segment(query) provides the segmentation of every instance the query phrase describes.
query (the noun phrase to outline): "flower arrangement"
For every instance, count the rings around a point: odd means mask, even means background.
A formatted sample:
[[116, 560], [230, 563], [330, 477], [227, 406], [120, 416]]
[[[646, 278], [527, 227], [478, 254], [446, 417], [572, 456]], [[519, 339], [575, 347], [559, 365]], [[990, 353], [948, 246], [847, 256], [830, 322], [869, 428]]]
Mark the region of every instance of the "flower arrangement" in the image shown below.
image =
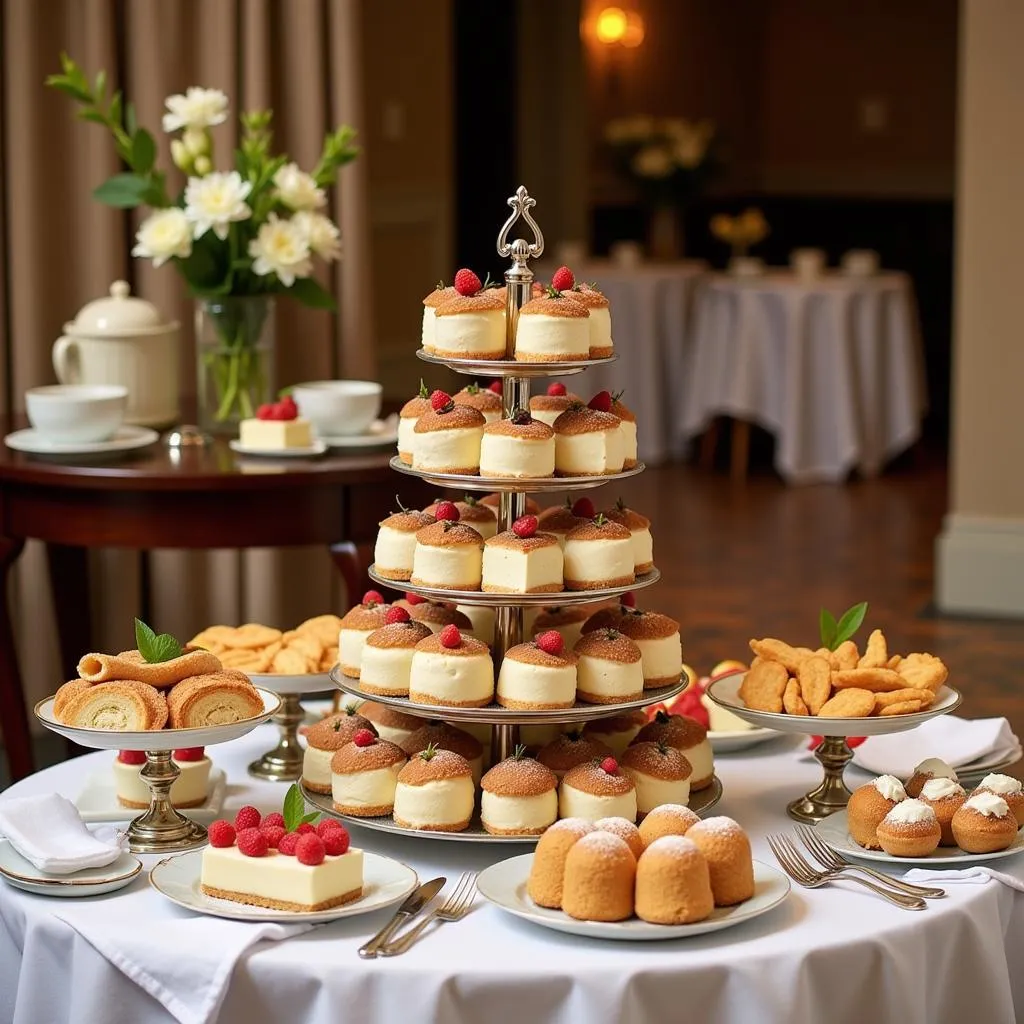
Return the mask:
[[[169, 144], [173, 163], [184, 177], [184, 185], [172, 196], [167, 173], [157, 167], [157, 146], [151, 133], [137, 124], [135, 111], [118, 90], [110, 94], [103, 70], [91, 81], [70, 57], [61, 55], [62, 73], [49, 76], [46, 84], [65, 93], [80, 105], [78, 117], [107, 128], [126, 170], [111, 177], [94, 190], [95, 199], [118, 208], [151, 207], [152, 211], [139, 225], [132, 255], [152, 260], [155, 267], [170, 263], [178, 270], [210, 319], [216, 341], [202, 357], [209, 380], [215, 402], [214, 420], [220, 423], [250, 416], [264, 398], [270, 375], [258, 346], [275, 294], [288, 295], [311, 307], [334, 309], [333, 297], [313, 278], [314, 257], [328, 263], [341, 256], [340, 228], [323, 212], [327, 205], [326, 188], [335, 183], [339, 169], [358, 155], [353, 128], [343, 125], [326, 135], [318, 162], [311, 172], [302, 171], [287, 155], [272, 153], [271, 110], [259, 110], [240, 114], [241, 134], [232, 169], [217, 170], [211, 128], [228, 120], [229, 100], [220, 90], [191, 87], [183, 94], [166, 97], [162, 130], [175, 136]], [[235, 300], [256, 298], [264, 301], [244, 303]]]
[[725, 214], [718, 214], [711, 218], [709, 226], [713, 236], [731, 247], [733, 258], [745, 256], [749, 248], [764, 240], [770, 232], [768, 224], [761, 210], [757, 208], [749, 208], [735, 217]]

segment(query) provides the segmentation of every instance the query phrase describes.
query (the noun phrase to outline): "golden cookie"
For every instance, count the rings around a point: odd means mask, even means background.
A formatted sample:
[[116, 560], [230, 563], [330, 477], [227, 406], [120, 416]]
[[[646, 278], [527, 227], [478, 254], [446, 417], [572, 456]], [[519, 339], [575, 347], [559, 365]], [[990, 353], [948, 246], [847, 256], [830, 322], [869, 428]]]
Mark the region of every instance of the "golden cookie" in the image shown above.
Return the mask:
[[329, 647], [324, 652], [319, 664], [319, 671], [326, 672], [330, 670], [337, 663], [338, 655], [338, 647]]
[[778, 639], [768, 638], [761, 640], [753, 639], [749, 641], [749, 646], [754, 653], [765, 659], [782, 665], [790, 672], [796, 673], [801, 662], [813, 653], [808, 648], [795, 648]]
[[864, 655], [858, 660], [857, 668], [885, 668], [889, 657], [886, 640], [880, 629], [876, 629], [870, 634]]
[[747, 707], [753, 710], [775, 713], [780, 713], [784, 711], [783, 698], [789, 677], [785, 668], [779, 662], [765, 660], [748, 670], [738, 693]]
[[940, 659], [928, 653], [915, 653], [906, 656], [901, 662], [896, 670], [905, 682], [904, 686], [928, 689], [936, 693], [948, 676], [948, 669]]
[[861, 718], [868, 717], [874, 709], [874, 693], [866, 689], [849, 688], [841, 690], [833, 697], [824, 704], [818, 713], [819, 717], [832, 718]]
[[314, 636], [320, 643], [322, 647], [329, 647], [337, 644], [341, 618], [332, 614], [325, 614], [308, 619], [298, 625], [297, 632]]
[[801, 695], [801, 687], [796, 678], [791, 678], [787, 684], [783, 697], [783, 702], [785, 710], [788, 714], [800, 716], [807, 716], [809, 713], [808, 708]]
[[260, 666], [264, 664], [264, 659], [260, 651], [246, 648], [228, 648], [220, 658], [224, 668], [231, 668], [246, 672], [252, 671], [256, 672], [261, 671]]
[[837, 689], [857, 688], [874, 692], [886, 692], [906, 688], [907, 684], [899, 674], [892, 670], [881, 668], [856, 668], [851, 670], [837, 671], [832, 672], [832, 685]]
[[318, 664], [323, 652], [323, 645], [314, 637], [310, 635], [298, 634], [287, 641], [286, 646], [290, 649], [297, 650], [307, 657]]
[[859, 660], [859, 652], [855, 642], [851, 640], [847, 640], [830, 653], [830, 664], [834, 671], [841, 671], [856, 668]]
[[272, 671], [277, 674], [288, 675], [302, 675], [307, 674], [307, 658], [299, 651], [285, 646], [272, 658], [271, 665]]
[[922, 709], [930, 705], [934, 700], [934, 695], [930, 690], [910, 688], [905, 688], [894, 691], [876, 693], [875, 699], [876, 711], [880, 713], [881, 709], [888, 706], [908, 701], [919, 701]]
[[892, 716], [912, 713], [920, 711], [922, 707], [921, 701], [917, 700], [909, 700], [888, 705], [877, 712], [881, 716]]
[[898, 668], [903, 659], [901, 655], [896, 654], [891, 656], [888, 660], [885, 667], [894, 670]]
[[823, 657], [815, 655], [803, 661], [797, 676], [802, 700], [811, 715], [817, 715], [822, 707], [831, 696], [832, 688], [830, 663]]
[[282, 634], [280, 630], [255, 623], [249, 623], [237, 628], [230, 636], [226, 635], [222, 641], [226, 647], [235, 648], [259, 649], [281, 639]]

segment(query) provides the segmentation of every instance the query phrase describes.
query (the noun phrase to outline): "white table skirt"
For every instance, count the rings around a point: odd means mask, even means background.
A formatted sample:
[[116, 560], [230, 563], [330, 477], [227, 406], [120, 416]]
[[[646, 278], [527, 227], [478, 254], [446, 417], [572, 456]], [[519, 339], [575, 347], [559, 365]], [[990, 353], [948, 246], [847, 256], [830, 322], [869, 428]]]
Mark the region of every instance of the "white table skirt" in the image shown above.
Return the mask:
[[776, 436], [775, 467], [786, 480], [795, 483], [843, 479], [852, 468], [873, 476], [893, 457], [917, 441], [926, 404], [923, 359], [916, 310], [909, 278], [903, 273], [885, 273], [866, 279], [831, 273], [812, 283], [804, 283], [788, 272], [770, 272], [762, 277], [744, 279], [722, 274], [708, 275], [696, 296], [693, 320], [693, 353], [686, 379], [686, 397], [679, 422], [683, 440], [703, 431], [714, 415], [725, 414], [762, 425]]
[[[301, 1021], [305, 1024], [429, 1021], [490, 1024], [617, 1024], [624, 1021], [791, 1022], [897, 1021], [901, 1024], [1006, 1024], [1024, 1017], [1024, 897], [1003, 885], [949, 885], [948, 897], [920, 913], [905, 912], [855, 888], [796, 889], [782, 907], [749, 924], [691, 940], [645, 943], [602, 943], [538, 929], [483, 903], [462, 923], [442, 927], [402, 957], [361, 962], [355, 950], [384, 921], [386, 914], [342, 920], [280, 943], [264, 943], [237, 963], [219, 1021]], [[22, 1024], [146, 1024], [171, 1020], [166, 1010], [51, 913], [58, 901], [27, 894], [0, 883], [0, 1021]], [[740, 820], [754, 836], [755, 856], [770, 862], [765, 831], [789, 829], [784, 803], [817, 780], [819, 765], [800, 758], [792, 739], [781, 738], [743, 755], [719, 758], [717, 770], [726, 790], [719, 810]], [[443, 872], [453, 881], [460, 871], [523, 852], [523, 848], [390, 837], [359, 828], [353, 837], [360, 846], [410, 862], [424, 879]], [[262, 727], [248, 737], [209, 751], [230, 778], [228, 814], [248, 801], [267, 811], [279, 807], [285, 787], [249, 779], [244, 766], [272, 742], [272, 728]], [[58, 790], [74, 798], [86, 775], [109, 763], [111, 753], [95, 753], [31, 776], [0, 797]], [[159, 928], [162, 921], [188, 914], [158, 896], [141, 877], [119, 893], [99, 898], [130, 905], [138, 928]], [[1024, 864], [1012, 859], [1004, 869], [1024, 879]]]

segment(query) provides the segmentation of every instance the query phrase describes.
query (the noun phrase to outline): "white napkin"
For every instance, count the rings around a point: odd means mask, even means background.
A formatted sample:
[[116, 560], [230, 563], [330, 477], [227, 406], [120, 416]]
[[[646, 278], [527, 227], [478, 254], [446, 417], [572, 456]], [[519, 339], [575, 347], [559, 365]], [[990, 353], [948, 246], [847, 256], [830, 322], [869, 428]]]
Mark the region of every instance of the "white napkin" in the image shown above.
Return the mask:
[[903, 877], [907, 882], [936, 881], [944, 883], [953, 882], [973, 884], [985, 884], [990, 881], [996, 881], [1024, 893], [1024, 881], [1008, 874], [985, 867], [976, 866], [961, 870], [950, 870], [910, 869]]
[[9, 799], [0, 803], [0, 833], [4, 834], [15, 849], [38, 869], [51, 874], [66, 875], [84, 869], [109, 865], [121, 855], [121, 847], [112, 837], [106, 841], [87, 829], [73, 803], [62, 795], [48, 794]]
[[934, 718], [907, 732], [870, 737], [854, 750], [854, 765], [875, 774], [891, 774], [905, 780], [911, 776], [917, 764], [929, 757], [939, 757], [956, 769], [970, 763], [985, 755], [1011, 756], [1020, 744], [1005, 718], [967, 720], [950, 715]]

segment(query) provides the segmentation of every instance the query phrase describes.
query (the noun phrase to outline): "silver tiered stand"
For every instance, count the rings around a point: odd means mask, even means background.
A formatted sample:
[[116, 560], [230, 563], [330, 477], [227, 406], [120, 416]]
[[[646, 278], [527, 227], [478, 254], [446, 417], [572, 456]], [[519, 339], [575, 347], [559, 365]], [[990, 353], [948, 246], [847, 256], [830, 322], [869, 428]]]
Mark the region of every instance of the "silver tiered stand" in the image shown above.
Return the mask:
[[[467, 375], [484, 375], [503, 378], [503, 416], [509, 419], [517, 409], [529, 408], [531, 378], [575, 374], [617, 358], [546, 363], [521, 363], [514, 359], [516, 330], [520, 308], [530, 300], [534, 276], [527, 262], [543, 255], [543, 234], [529, 212], [536, 202], [521, 185], [507, 203], [513, 210], [498, 234], [497, 251], [504, 258], [512, 257], [512, 264], [505, 274], [507, 297], [506, 358], [500, 361], [444, 359], [419, 349], [418, 358]], [[687, 686], [685, 678], [674, 686], [648, 691], [637, 701], [612, 706], [577, 703], [573, 708], [553, 711], [518, 711], [494, 705], [484, 708], [455, 708], [412, 703], [407, 699], [374, 695], [371, 699], [413, 715], [492, 725], [492, 764], [514, 753], [521, 724], [584, 722], [671, 699]], [[402, 588], [427, 598], [495, 608], [496, 618], [493, 650], [496, 672], [506, 652], [523, 640], [523, 607], [543, 605], [547, 607], [600, 602], [625, 592], [649, 586], [661, 579], [657, 569], [640, 576], [632, 586], [588, 591], [516, 595], [476, 591], [444, 591], [403, 582]], [[391, 465], [397, 471], [414, 475], [443, 488], [500, 492], [498, 530], [507, 530], [524, 512], [527, 493], [589, 489], [642, 473], [644, 465], [611, 476], [517, 480], [420, 472], [394, 458]], [[448, 839], [465, 838], [522, 841], [522, 837], [506, 837], [418, 831], [410, 834]], [[364, 697], [356, 681], [345, 678], [336, 669], [330, 674], [339, 688], [355, 696]], [[352, 823], [392, 831], [403, 831], [390, 820], [351, 818]], [[533, 233], [533, 242], [520, 238], [510, 241], [510, 234], [520, 217]], [[394, 588], [395, 582], [379, 576], [371, 566], [369, 576], [382, 586]], [[308, 793], [308, 798], [327, 809], [329, 802]], [[713, 798], [703, 801], [709, 808], [721, 790], [716, 787]]]

